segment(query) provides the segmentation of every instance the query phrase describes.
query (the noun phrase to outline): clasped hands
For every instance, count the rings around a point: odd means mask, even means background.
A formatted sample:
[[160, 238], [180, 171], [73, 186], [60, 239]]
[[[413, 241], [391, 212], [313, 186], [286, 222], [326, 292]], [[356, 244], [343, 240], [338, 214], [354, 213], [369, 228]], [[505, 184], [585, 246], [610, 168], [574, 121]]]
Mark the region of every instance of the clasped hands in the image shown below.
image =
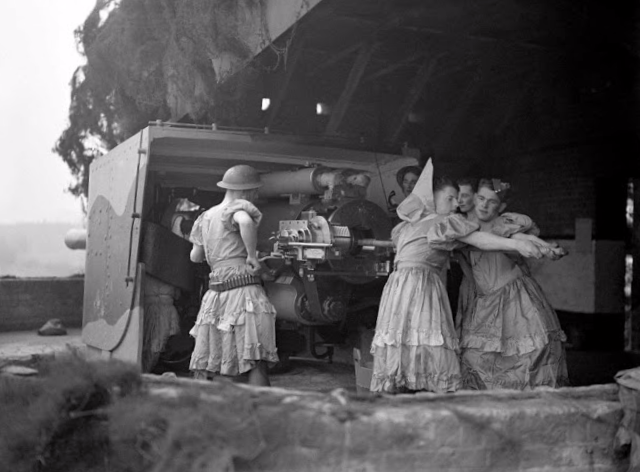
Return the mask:
[[531, 257], [538, 258], [545, 257], [552, 260], [558, 260], [569, 253], [555, 242], [548, 242], [536, 236], [522, 233], [517, 234], [511, 237], [522, 241], [526, 241], [530, 243], [525, 249], [519, 252], [526, 257]]

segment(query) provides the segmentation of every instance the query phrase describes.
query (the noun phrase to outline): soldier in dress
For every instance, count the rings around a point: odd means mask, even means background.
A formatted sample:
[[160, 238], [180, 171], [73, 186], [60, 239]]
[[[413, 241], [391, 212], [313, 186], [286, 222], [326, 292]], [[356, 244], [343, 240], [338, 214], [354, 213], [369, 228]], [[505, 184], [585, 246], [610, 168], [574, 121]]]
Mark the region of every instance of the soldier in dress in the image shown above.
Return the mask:
[[257, 198], [258, 188], [262, 185], [257, 171], [250, 166], [238, 165], [229, 169], [217, 185], [226, 190], [223, 201], [200, 215], [194, 224], [190, 237], [192, 243], [191, 260], [195, 262], [206, 261], [211, 268], [209, 289], [204, 295], [195, 325], [190, 333], [195, 339], [195, 346], [189, 367], [195, 378], [204, 379], [217, 373], [233, 376], [248, 372], [249, 384], [269, 386], [268, 367], [277, 363], [278, 358], [275, 340], [275, 309], [268, 299], [262, 286], [259, 274], [260, 264], [256, 257], [257, 231], [262, 215], [252, 202]]

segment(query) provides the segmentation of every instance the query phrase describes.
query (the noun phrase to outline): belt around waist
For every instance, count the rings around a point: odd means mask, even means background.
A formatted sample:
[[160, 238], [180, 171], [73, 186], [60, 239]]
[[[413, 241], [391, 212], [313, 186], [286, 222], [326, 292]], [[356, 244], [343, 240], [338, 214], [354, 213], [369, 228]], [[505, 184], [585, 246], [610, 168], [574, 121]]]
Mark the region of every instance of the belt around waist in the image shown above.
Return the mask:
[[432, 266], [425, 262], [417, 261], [399, 261], [394, 264], [395, 270], [407, 268], [420, 268], [424, 269], [437, 270], [436, 268]]
[[241, 275], [230, 278], [222, 282], [209, 282], [209, 289], [218, 292], [222, 292], [250, 285], [257, 285], [261, 284], [261, 280], [260, 276], [252, 275]]

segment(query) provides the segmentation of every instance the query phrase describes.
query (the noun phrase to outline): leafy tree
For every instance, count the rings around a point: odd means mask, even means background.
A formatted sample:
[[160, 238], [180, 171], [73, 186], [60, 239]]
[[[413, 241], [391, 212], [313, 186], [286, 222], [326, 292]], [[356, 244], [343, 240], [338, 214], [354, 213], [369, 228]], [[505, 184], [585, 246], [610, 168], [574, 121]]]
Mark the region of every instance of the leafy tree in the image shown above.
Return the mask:
[[213, 123], [213, 106], [216, 96], [216, 76], [212, 61], [224, 55], [242, 59], [250, 58], [249, 49], [241, 39], [248, 22], [242, 16], [248, 5], [262, 5], [251, 0], [97, 0], [94, 8], [85, 21], [75, 32], [77, 47], [86, 60], [73, 74], [71, 82], [71, 100], [68, 125], [53, 148], [69, 167], [76, 182], [68, 189], [76, 196], [88, 195], [89, 169], [92, 160], [145, 127], [149, 121], [175, 119], [187, 115], [193, 123]]

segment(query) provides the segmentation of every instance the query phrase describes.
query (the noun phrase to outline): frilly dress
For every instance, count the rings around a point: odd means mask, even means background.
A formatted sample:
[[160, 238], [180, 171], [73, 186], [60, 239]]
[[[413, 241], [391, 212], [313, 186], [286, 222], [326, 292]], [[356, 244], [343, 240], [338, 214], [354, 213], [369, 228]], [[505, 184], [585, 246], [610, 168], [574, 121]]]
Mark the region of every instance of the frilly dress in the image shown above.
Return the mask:
[[161, 353], [164, 349], [167, 341], [171, 335], [180, 334], [180, 324], [179, 315], [173, 301], [179, 296], [179, 290], [175, 287], [165, 283], [149, 275], [145, 275], [144, 282], [144, 331], [142, 357], [142, 367], [144, 372], [151, 371], [158, 361]]
[[[527, 265], [520, 257], [498, 252], [487, 252], [466, 250], [474, 278], [476, 295], [470, 308], [463, 314], [460, 340], [463, 389], [497, 389], [504, 388], [525, 390], [540, 386], [560, 387], [569, 384], [563, 343], [566, 337], [560, 326], [557, 315], [545, 297], [541, 287], [530, 275]], [[536, 233], [537, 229], [528, 217], [521, 215], [511, 218], [509, 213], [505, 218], [498, 219], [490, 232], [507, 238], [518, 232]]]
[[[461, 333], [462, 322], [470, 316], [474, 308], [476, 295], [476, 287], [469, 261], [468, 253], [464, 249], [458, 258], [458, 261], [463, 271], [463, 277], [461, 281], [458, 295], [457, 314], [456, 318], [458, 335], [462, 334]], [[539, 229], [535, 224], [531, 218], [526, 215], [511, 212], [507, 212], [500, 215], [494, 222], [491, 232], [499, 236], [508, 237], [516, 233], [524, 233], [528, 234], [539, 235]]]
[[478, 225], [467, 220], [461, 215], [430, 215], [412, 223], [405, 221], [395, 227], [392, 234], [396, 250], [396, 269], [391, 274], [383, 290], [371, 352], [374, 358], [371, 391], [395, 393], [407, 390], [425, 390], [442, 393], [454, 391], [462, 386], [458, 356], [458, 342], [446, 290], [441, 278], [442, 270], [448, 262], [451, 251], [463, 244], [457, 240], [478, 230]]
[[[258, 361], [265, 361], [274, 365], [278, 360], [275, 338], [275, 309], [268, 299], [261, 285], [250, 285], [222, 292], [208, 290], [204, 295], [195, 325], [189, 333], [196, 339], [189, 370], [219, 372], [224, 375], [237, 375], [253, 369]], [[236, 276], [249, 274], [246, 264], [247, 252], [233, 217], [236, 212], [245, 211], [258, 225], [263, 215], [254, 205], [245, 200], [236, 200], [231, 203], [213, 207], [201, 215], [195, 222], [190, 235], [191, 242], [204, 247], [207, 262], [211, 268], [210, 282], [220, 282]]]

